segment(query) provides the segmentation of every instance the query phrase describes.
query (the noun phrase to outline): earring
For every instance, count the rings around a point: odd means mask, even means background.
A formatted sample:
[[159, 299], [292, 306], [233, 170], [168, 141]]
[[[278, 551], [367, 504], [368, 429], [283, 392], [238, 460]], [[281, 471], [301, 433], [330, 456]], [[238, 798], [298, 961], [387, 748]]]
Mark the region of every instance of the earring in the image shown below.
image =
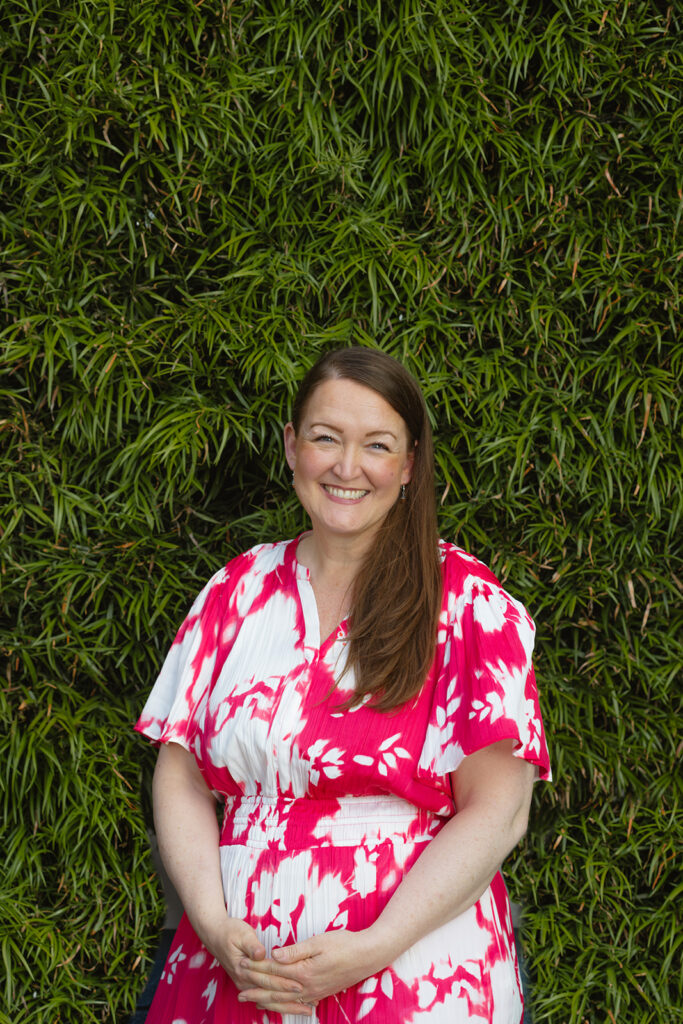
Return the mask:
[[294, 472], [292, 472], [292, 474], [291, 479], [293, 485], [295, 481], [295, 479]]
[[400, 499], [405, 501], [406, 497], [406, 488], [405, 484], [401, 484], [400, 493]]

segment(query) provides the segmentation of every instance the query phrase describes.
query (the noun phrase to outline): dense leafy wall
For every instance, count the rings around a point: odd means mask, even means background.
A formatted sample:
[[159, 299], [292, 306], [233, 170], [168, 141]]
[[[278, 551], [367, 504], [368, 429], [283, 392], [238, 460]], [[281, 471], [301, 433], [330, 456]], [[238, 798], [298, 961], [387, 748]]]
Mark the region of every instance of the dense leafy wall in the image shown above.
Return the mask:
[[530, 835], [508, 864], [512, 889], [527, 905], [525, 937], [536, 982], [537, 1021], [671, 1023], [679, 1000], [673, 854], [676, 845], [675, 674], [681, 658], [674, 537], [679, 507], [680, 256], [682, 92], [680, 11], [664, 3], [540, 0], [348, 2], [136, 0], [5, 0], [0, 15], [2, 215], [2, 644], [8, 659], [2, 694], [3, 819], [0, 942], [5, 970], [2, 1021], [123, 1021], [144, 978], [160, 912], [138, 802], [139, 773], [152, 755], [130, 728], [176, 626], [204, 580], [227, 556], [257, 540], [288, 536], [302, 525], [283, 467], [280, 435], [295, 380], [325, 347], [353, 342], [379, 346], [405, 360], [425, 387], [438, 437], [438, 496], [443, 533], [487, 560], [538, 621], [538, 668], [557, 782], [538, 791]]

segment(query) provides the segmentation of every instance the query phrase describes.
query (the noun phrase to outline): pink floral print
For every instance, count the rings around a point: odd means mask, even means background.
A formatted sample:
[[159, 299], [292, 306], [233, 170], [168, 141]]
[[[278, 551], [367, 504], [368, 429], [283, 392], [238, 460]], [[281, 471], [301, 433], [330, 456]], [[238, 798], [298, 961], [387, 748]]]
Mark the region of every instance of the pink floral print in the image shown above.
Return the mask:
[[[449, 776], [467, 755], [500, 739], [514, 740], [514, 754], [536, 765], [541, 778], [551, 777], [531, 658], [535, 627], [522, 605], [509, 596], [482, 563], [453, 545], [441, 542], [444, 593], [435, 661], [419, 695], [393, 713], [377, 713], [367, 701], [349, 711], [340, 707], [354, 685], [351, 671], [337, 683], [346, 658], [346, 622], [321, 644], [316, 604], [307, 569], [297, 563], [296, 540], [255, 547], [216, 573], [198, 597], [178, 633], [136, 727], [154, 742], [177, 742], [193, 753], [208, 785], [226, 799], [219, 855], [227, 911], [251, 923], [268, 951], [335, 928], [362, 929], [376, 920], [404, 875], [455, 810]], [[500, 873], [473, 907], [415, 944], [385, 970], [346, 991], [321, 1001], [313, 1019], [321, 1024], [457, 1024], [468, 1021], [520, 1024], [522, 1006], [509, 903]], [[273, 1014], [237, 1000], [237, 988], [182, 918], [147, 1024], [303, 1024], [309, 1017]]]

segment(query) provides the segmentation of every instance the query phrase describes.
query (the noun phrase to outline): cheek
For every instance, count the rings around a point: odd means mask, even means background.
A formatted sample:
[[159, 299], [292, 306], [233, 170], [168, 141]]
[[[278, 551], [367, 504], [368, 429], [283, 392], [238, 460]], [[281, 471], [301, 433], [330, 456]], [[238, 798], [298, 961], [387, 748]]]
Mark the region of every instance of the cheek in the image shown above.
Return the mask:
[[309, 476], [314, 477], [321, 473], [329, 463], [329, 458], [325, 458], [325, 453], [319, 449], [302, 446], [297, 455], [297, 472], [303, 476]]
[[402, 465], [397, 462], [389, 465], [384, 465], [375, 475], [377, 485], [388, 487], [392, 487], [398, 484], [402, 469]]

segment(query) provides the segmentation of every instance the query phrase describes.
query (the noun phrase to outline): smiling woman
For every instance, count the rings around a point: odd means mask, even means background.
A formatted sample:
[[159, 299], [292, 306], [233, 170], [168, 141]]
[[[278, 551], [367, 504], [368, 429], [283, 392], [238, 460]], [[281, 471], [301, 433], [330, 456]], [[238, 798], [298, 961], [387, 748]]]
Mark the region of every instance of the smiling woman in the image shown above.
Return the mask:
[[[348, 349], [328, 353], [304, 378], [285, 432], [285, 447], [297, 494], [311, 519], [311, 530], [295, 540], [258, 545], [220, 569], [200, 594], [176, 639], [136, 728], [162, 745], [155, 775], [155, 817], [162, 856], [186, 908], [148, 1018], [149, 1024], [266, 1024], [314, 1020], [322, 1024], [459, 1024], [468, 1021], [520, 1024], [522, 1004], [509, 904], [498, 867], [525, 830], [533, 778], [550, 774], [531, 660], [534, 623], [478, 559], [438, 539], [435, 523], [431, 437], [424, 401], [415, 380], [396, 361], [374, 350]], [[215, 792], [226, 799], [222, 829], [216, 825]]]
[[333, 378], [319, 385], [307, 403], [297, 430], [291, 422], [285, 429], [285, 447], [297, 494], [312, 522], [313, 532], [301, 541], [298, 558], [311, 569], [317, 603], [324, 611], [320, 621], [324, 637], [336, 625], [360, 568], [379, 529], [411, 478], [414, 453], [405, 424], [400, 415], [376, 392], [351, 380]]
[[[372, 694], [376, 708], [386, 711], [416, 694], [434, 658], [436, 625], [442, 597], [442, 575], [435, 510], [432, 436], [425, 403], [417, 382], [397, 361], [381, 352], [358, 348], [331, 351], [319, 360], [303, 380], [292, 408], [292, 422], [285, 430], [286, 451], [299, 497], [310, 516], [312, 512], [297, 484], [297, 451], [308, 439], [312, 445], [334, 445], [345, 458], [377, 446], [388, 455], [370, 460], [350, 470], [370, 473], [362, 489], [375, 482], [376, 502], [370, 487], [365, 530], [346, 529], [331, 541], [329, 530], [313, 530], [309, 546], [343, 552], [340, 557], [321, 559], [329, 571], [317, 570], [321, 602], [334, 606], [333, 588], [353, 597], [353, 620], [346, 666], [354, 671], [355, 685], [350, 707]], [[348, 484], [349, 465], [337, 458], [328, 482]], [[336, 417], [336, 427], [346, 427], [346, 437], [325, 426]], [[301, 555], [308, 557], [309, 541], [304, 537]]]
[[288, 462], [293, 471], [295, 489], [312, 522], [316, 541], [343, 548], [345, 554], [354, 549], [354, 561], [362, 560], [374, 535], [399, 496], [401, 487], [409, 483], [414, 456], [403, 419], [382, 397], [368, 388], [349, 380], [333, 379], [320, 384], [306, 406], [303, 419], [296, 431], [291, 422], [285, 429], [285, 445]]

